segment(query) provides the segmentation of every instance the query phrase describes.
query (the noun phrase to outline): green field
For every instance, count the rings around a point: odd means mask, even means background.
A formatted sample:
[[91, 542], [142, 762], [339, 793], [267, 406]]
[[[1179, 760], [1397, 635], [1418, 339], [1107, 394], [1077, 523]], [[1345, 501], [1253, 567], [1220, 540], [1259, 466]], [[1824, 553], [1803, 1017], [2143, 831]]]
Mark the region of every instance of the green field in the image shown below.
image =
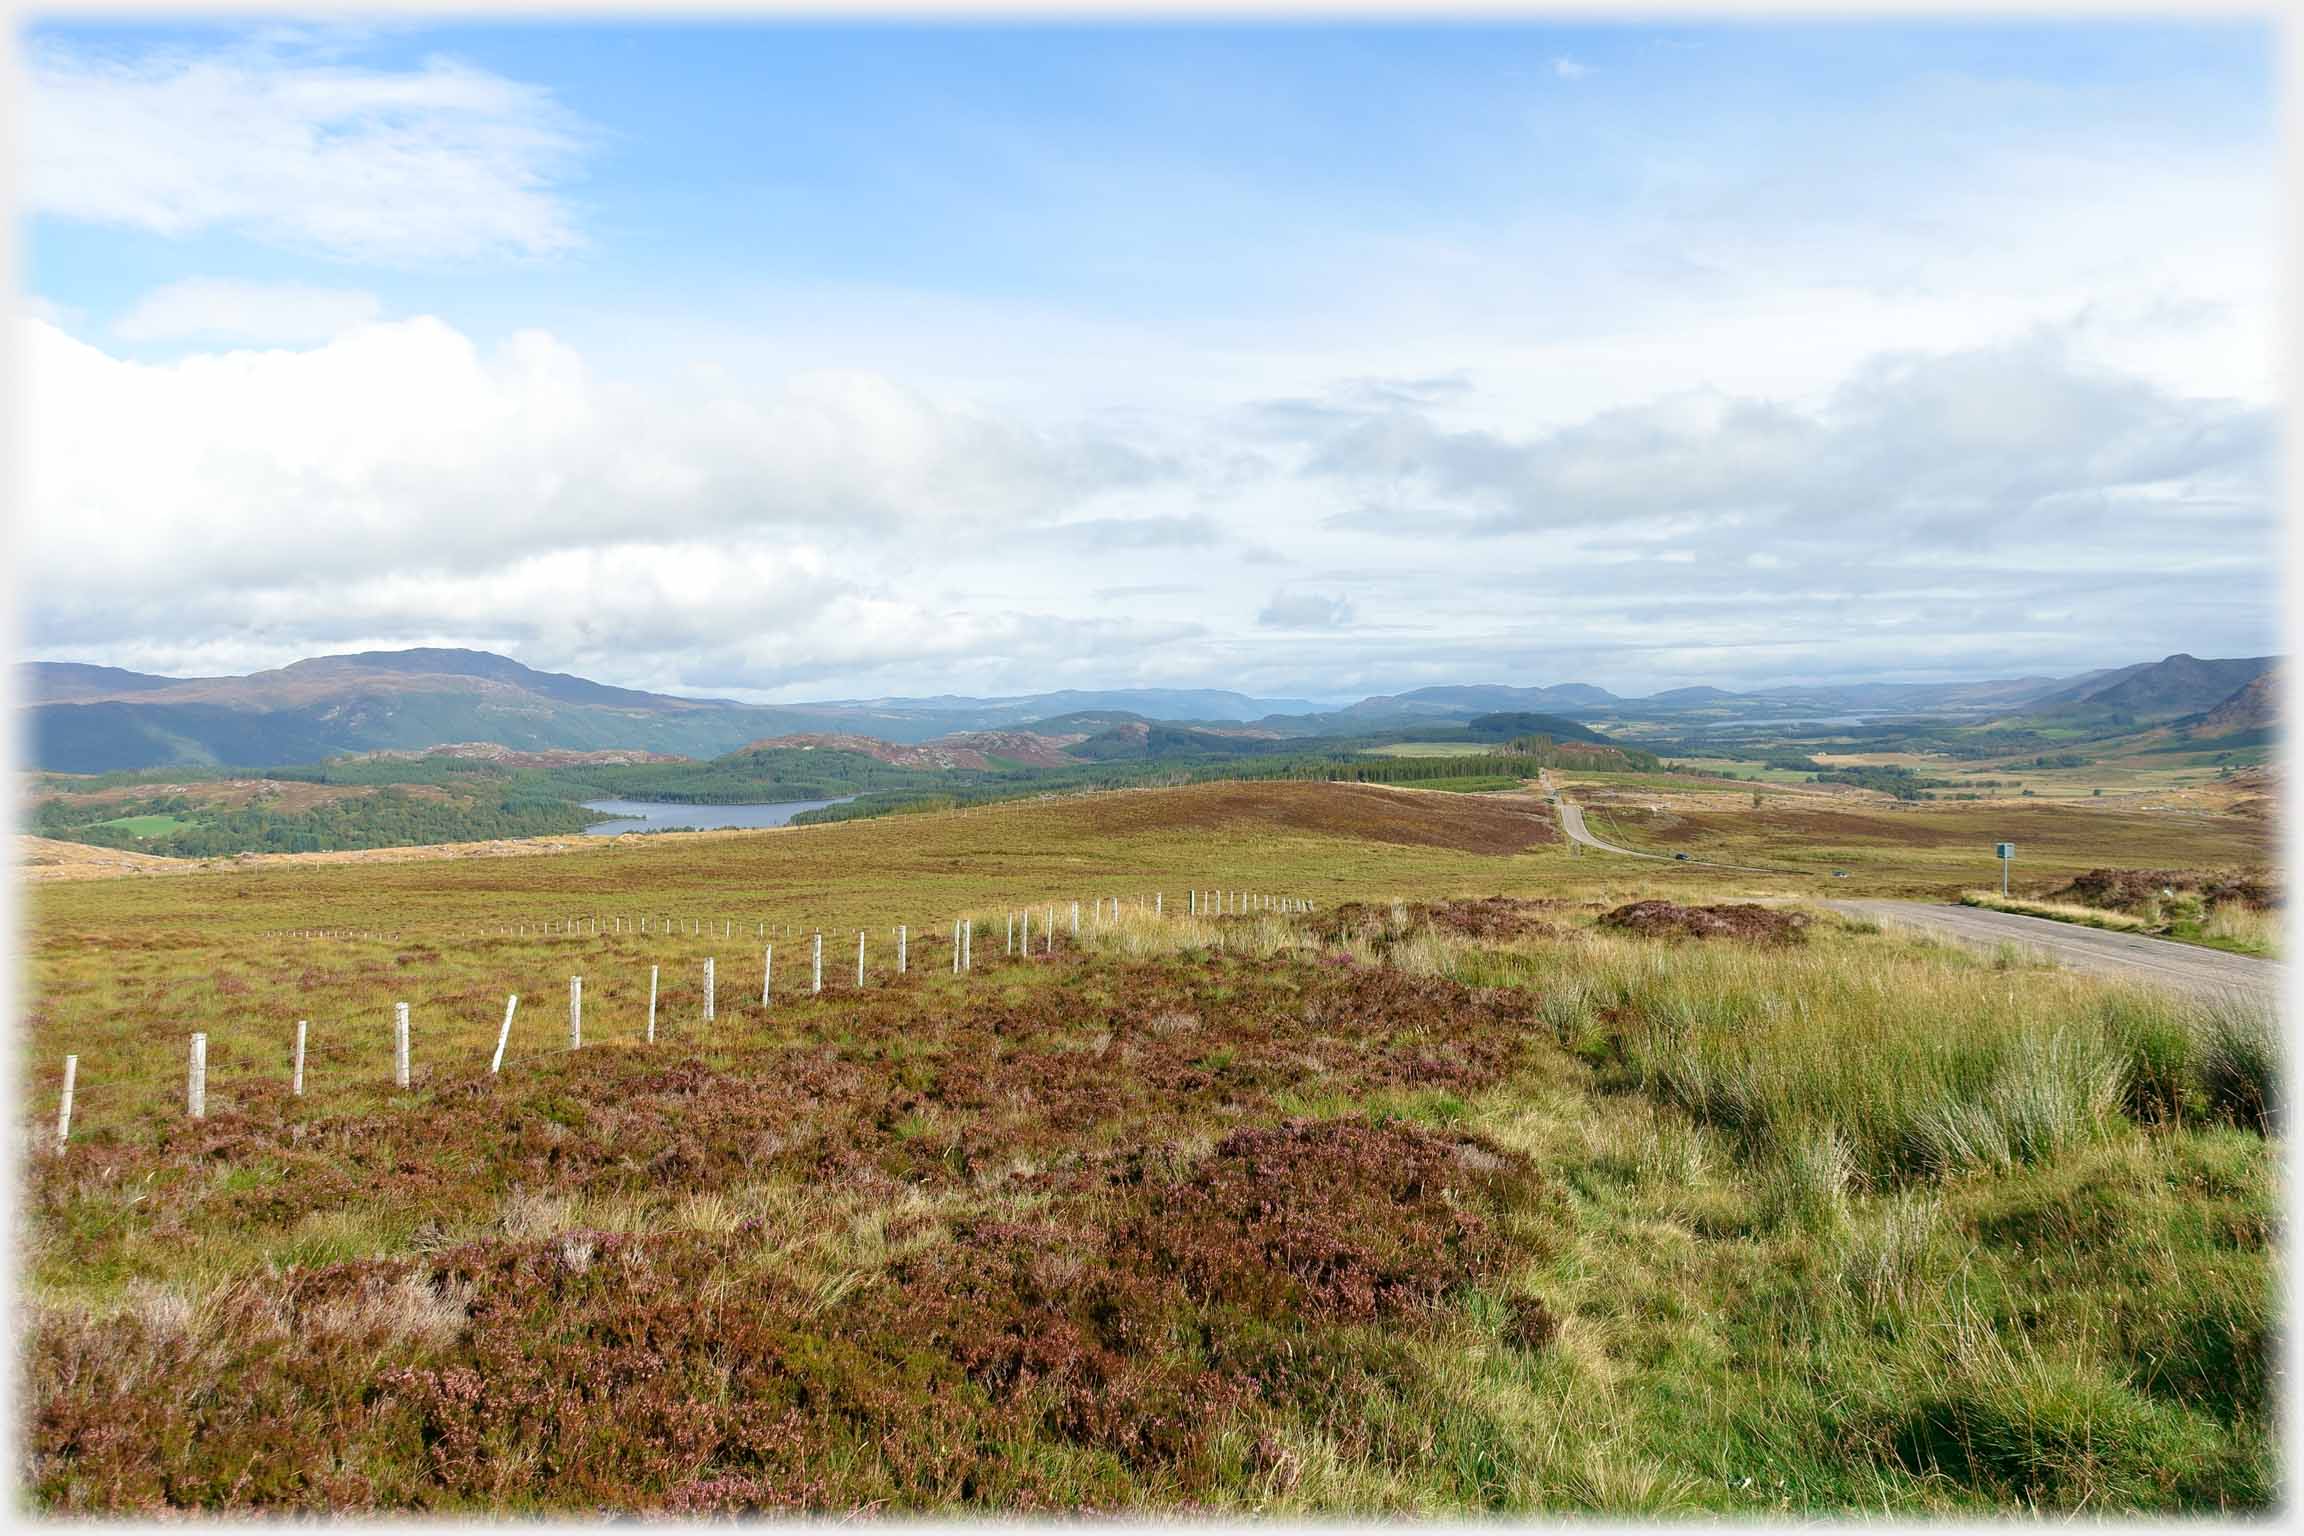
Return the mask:
[[[1234, 1515], [2264, 1513], [2278, 1496], [2272, 1020], [2035, 971], [1819, 915], [1777, 943], [1646, 938], [1599, 921], [1628, 900], [1793, 894], [1798, 882], [1569, 855], [1534, 801], [1319, 784], [1205, 785], [777, 832], [652, 838], [525, 857], [294, 863], [34, 886], [28, 899], [23, 1478], [40, 1512], [823, 1513], [1213, 1512]], [[1187, 918], [1187, 888], [1310, 897], [1306, 914]], [[1008, 954], [1005, 923], [1024, 904], [1060, 928], [1054, 953]], [[208, 1034], [207, 1118], [184, 1116], [186, 1034]], [[49, 1153], [63, 1053], [80, 1057], [72, 1144]], [[413, 1083], [392, 1084], [392, 1004], [411, 1006]], [[311, 1021], [306, 1095], [286, 1091], [296, 1020]], [[950, 921], [973, 917], [975, 969], [951, 973]], [[509, 993], [521, 998], [502, 1075], [487, 1070]], [[584, 977], [584, 1049], [567, 1050], [570, 976]], [[823, 931], [827, 990], [811, 996], [803, 944]], [[761, 1006], [760, 949], [774, 942], [777, 994]], [[909, 925], [911, 969], [892, 975], [894, 923]], [[717, 962], [716, 1018], [702, 1017], [704, 958]], [[656, 967], [658, 1038], [642, 1040]]]
[[149, 838], [168, 835], [182, 828], [194, 825], [193, 819], [170, 814], [149, 814], [114, 818], [93, 825], [114, 829], [135, 838]]
[[1672, 766], [1704, 770], [1708, 772], [1725, 773], [1740, 780], [1763, 783], [1805, 783], [1813, 777], [1811, 773], [1788, 769], [1769, 767], [1760, 763], [1727, 758], [1675, 757], [1668, 760]]

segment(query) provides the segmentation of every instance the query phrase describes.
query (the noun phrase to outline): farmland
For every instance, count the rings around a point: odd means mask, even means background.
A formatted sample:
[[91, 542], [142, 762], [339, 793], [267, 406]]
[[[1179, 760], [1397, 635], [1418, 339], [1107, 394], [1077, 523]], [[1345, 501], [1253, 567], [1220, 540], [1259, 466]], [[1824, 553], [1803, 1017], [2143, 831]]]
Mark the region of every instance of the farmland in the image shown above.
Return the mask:
[[[665, 836], [507, 858], [291, 856], [205, 872], [54, 881], [29, 890], [27, 1126], [51, 1126], [62, 1054], [80, 1056], [72, 1144], [27, 1168], [26, 1484], [43, 1510], [886, 1512], [1149, 1510], [1319, 1515], [1561, 1510], [1746, 1513], [2261, 1510], [2275, 1497], [2270, 1023], [1811, 916], [1737, 939], [1676, 940], [1600, 922], [1636, 897], [1797, 906], [1808, 885], [1572, 855], [1534, 798], [1276, 782], [1139, 791], [766, 833]], [[1753, 826], [1693, 810], [1652, 837], [1881, 839], [1867, 889], [1952, 877], [1972, 807], [1838, 810], [1771, 793]], [[2188, 862], [2254, 847], [2245, 828], [2133, 816], [2096, 824]], [[1188, 888], [1308, 897], [1304, 914], [1181, 917]], [[1060, 916], [1053, 950], [1007, 954], [1005, 920], [1021, 907]], [[183, 1115], [185, 1037], [208, 1035], [207, 1118]], [[2103, 862], [2088, 835], [2025, 825], [2050, 862]], [[392, 1004], [411, 1005], [414, 1078], [392, 1085]], [[296, 1020], [312, 1021], [306, 1094], [287, 1089]], [[508, 993], [522, 998], [503, 1074], [487, 1069]], [[585, 1048], [565, 1050], [570, 976], [584, 976]], [[971, 917], [975, 969], [951, 973], [950, 922]], [[823, 930], [827, 991], [809, 994], [802, 945]], [[773, 943], [777, 996], [760, 1007], [760, 950]], [[643, 1037], [651, 966], [660, 976], [658, 1039]], [[703, 959], [717, 961], [716, 1017], [702, 1018]], [[909, 926], [910, 969], [892, 974], [894, 924]], [[1118, 896], [1120, 919], [1068, 916]]]

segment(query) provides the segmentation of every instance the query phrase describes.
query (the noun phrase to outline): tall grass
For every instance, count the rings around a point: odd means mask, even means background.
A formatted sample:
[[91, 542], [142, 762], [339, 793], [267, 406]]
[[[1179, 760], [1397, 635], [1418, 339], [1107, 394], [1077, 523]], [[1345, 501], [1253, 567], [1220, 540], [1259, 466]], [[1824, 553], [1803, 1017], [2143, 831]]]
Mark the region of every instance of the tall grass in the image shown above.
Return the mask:
[[1396, 903], [1338, 940], [1304, 919], [1125, 919], [1086, 937], [1096, 946], [1143, 957], [1206, 948], [1265, 957], [1328, 955], [1481, 986], [1517, 986], [1535, 991], [1542, 1020], [1613, 1087], [1638, 1091], [1730, 1136], [1751, 1160], [1790, 1169], [1820, 1156], [1864, 1187], [2047, 1162], [2125, 1122], [2206, 1119], [2264, 1128], [2277, 1104], [2278, 1054], [2269, 1007], [2236, 997], [2212, 1004], [2027, 966], [1996, 967], [1957, 950], [1823, 928], [1819, 941], [1794, 948], [1660, 942], [1589, 927], [1504, 945], [1455, 938]]
[[2004, 897], [1995, 892], [1972, 890], [1962, 893], [1961, 904], [1976, 908], [2044, 918], [2113, 931], [2132, 932], [2150, 932], [2160, 925], [2156, 920], [2115, 910], [2041, 899]]
[[2204, 942], [2236, 952], [2269, 956], [2279, 953], [2284, 936], [2281, 913], [2227, 901], [2211, 907], [2198, 925], [2198, 937]]

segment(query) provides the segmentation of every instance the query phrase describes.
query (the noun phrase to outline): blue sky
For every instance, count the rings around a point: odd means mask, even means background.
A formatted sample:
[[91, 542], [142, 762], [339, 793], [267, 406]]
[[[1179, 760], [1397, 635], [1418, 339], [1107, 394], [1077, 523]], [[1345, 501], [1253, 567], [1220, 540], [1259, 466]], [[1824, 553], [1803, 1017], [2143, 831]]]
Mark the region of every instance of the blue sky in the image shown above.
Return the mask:
[[38, 26], [27, 34], [25, 249], [35, 406], [33, 653], [176, 671], [228, 671], [361, 644], [474, 643], [623, 683], [763, 697], [1202, 683], [1329, 697], [1437, 681], [1595, 681], [1626, 689], [1849, 676], [1978, 676], [2272, 648], [2270, 451], [2277, 180], [2269, 32], [2250, 23], [1190, 27], [548, 23], [442, 28]]

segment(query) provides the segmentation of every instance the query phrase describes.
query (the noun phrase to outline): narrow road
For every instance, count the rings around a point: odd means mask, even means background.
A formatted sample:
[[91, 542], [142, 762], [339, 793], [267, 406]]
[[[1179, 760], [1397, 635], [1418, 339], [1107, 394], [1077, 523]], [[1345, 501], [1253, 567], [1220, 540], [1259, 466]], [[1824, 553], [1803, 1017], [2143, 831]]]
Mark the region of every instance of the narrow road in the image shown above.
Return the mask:
[[[2106, 931], [2058, 921], [1968, 907], [1905, 900], [1863, 899], [1821, 902], [1833, 910], [1931, 931], [1975, 947], [1993, 950], [2008, 942], [2037, 951], [2072, 970], [2119, 979], [2148, 982], [2204, 998], [2240, 997], [2276, 1002], [2284, 985], [2285, 969], [2280, 963], [2151, 937]], [[1668, 855], [1624, 848], [1596, 837], [1585, 825], [1582, 812], [1543, 774], [1539, 782], [1558, 812], [1563, 831], [1574, 841], [1600, 850], [1638, 858], [1670, 860]], [[1683, 862], [1711, 867], [1784, 874], [1813, 873], [1690, 859]]]
[[1860, 899], [1823, 902], [1835, 911], [1925, 929], [1975, 947], [1993, 949], [2007, 942], [2038, 951], [2074, 970], [2121, 979], [2149, 982], [2208, 998], [2238, 995], [2255, 1000], [2276, 1000], [2284, 983], [2285, 966], [2272, 961], [2149, 937], [2100, 930], [2054, 920], [1968, 907], [1886, 899]]
[[1563, 830], [1571, 840], [1599, 850], [1632, 857], [1750, 872], [1811, 876], [1813, 871], [1735, 864], [1697, 858], [1692, 855], [1684, 859], [1677, 859], [1672, 855], [1629, 849], [1602, 840], [1586, 828], [1581, 809], [1566, 799], [1564, 793], [1550, 781], [1547, 771], [1539, 770], [1539, 784], [1558, 813]]

